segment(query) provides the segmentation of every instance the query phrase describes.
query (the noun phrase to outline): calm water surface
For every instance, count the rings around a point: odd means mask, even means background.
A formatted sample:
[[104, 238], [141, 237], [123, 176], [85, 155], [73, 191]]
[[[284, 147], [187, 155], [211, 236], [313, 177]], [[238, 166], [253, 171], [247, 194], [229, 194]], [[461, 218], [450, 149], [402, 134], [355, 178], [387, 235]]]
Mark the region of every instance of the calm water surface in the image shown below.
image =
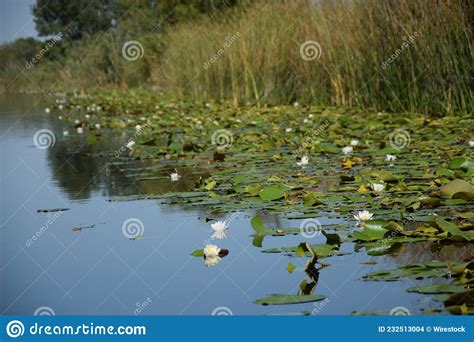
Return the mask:
[[[306, 311], [321, 315], [348, 314], [355, 310], [381, 310], [404, 306], [415, 312], [420, 308], [434, 305], [429, 298], [407, 293], [405, 289], [413, 285], [410, 281], [390, 282], [364, 282], [360, 278], [369, 272], [403, 263], [403, 259], [369, 257], [363, 251], [324, 260], [332, 266], [321, 270], [315, 293], [325, 294], [328, 299], [323, 303], [271, 306], [255, 305], [252, 301], [275, 293], [296, 295], [300, 283], [307, 278], [303, 270], [307, 258], [293, 258], [280, 254], [267, 254], [252, 246], [250, 219], [258, 212], [241, 212], [231, 221], [229, 238], [217, 241], [219, 246], [230, 250], [230, 254], [215, 267], [205, 267], [203, 259], [189, 256], [193, 250], [201, 248], [211, 234], [210, 224], [205, 219], [213, 216], [205, 209], [188, 208], [153, 200], [110, 202], [110, 197], [139, 194], [141, 190], [134, 180], [107, 167], [109, 160], [105, 157], [90, 157], [91, 152], [110, 151], [123, 145], [128, 139], [122, 132], [104, 133], [98, 144], [90, 145], [85, 138], [69, 128], [70, 136], [64, 137], [62, 133], [67, 127], [65, 122], [44, 113], [44, 105], [37, 96], [0, 96], [1, 204], [0, 250], [0, 312], [9, 315], [33, 314], [40, 307], [47, 306], [59, 315], [85, 314], [148, 315], [160, 314], [183, 315], [206, 315], [221, 307], [235, 315], [285, 314]], [[144, 237], [138, 240], [130, 240], [122, 233], [122, 224], [131, 217], [143, 221]], [[42, 128], [55, 132], [56, 141], [53, 147], [46, 149], [35, 148], [32, 137]], [[264, 248], [293, 246], [305, 240], [300, 236], [265, 238]], [[299, 222], [261, 213], [270, 227], [297, 227]], [[408, 251], [410, 258], [430, 258], [429, 253], [421, 247]], [[71, 208], [61, 213], [42, 213], [37, 209]], [[291, 275], [286, 269], [290, 261], [298, 268]], [[343, 249], [353, 253], [353, 244], [344, 244]], [[323, 224], [339, 222], [319, 218]], [[324, 242], [324, 238], [316, 237], [312, 242]], [[379, 265], [366, 265], [375, 259]], [[72, 228], [91, 226], [78, 231]]]

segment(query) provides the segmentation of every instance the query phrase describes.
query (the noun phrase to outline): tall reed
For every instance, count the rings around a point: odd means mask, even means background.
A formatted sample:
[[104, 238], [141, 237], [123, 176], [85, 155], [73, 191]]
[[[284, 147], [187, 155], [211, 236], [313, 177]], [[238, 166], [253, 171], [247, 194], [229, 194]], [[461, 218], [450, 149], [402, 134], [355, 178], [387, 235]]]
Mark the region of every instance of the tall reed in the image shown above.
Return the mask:
[[[313, 1], [307, 0], [287, 0], [283, 1], [258, 1], [249, 8], [245, 6], [217, 17], [202, 20], [197, 24], [184, 24], [168, 32], [163, 58], [160, 67], [161, 82], [168, 91], [197, 99], [216, 98], [231, 98], [235, 104], [249, 102], [257, 104], [298, 102], [371, 107], [381, 110], [440, 113], [473, 112], [472, 90], [473, 80], [472, 11], [468, 1], [454, 0], [439, 1], [417, 0], [400, 1], [380, 0]], [[310, 41], [318, 43], [321, 49], [314, 60], [304, 60], [300, 53], [301, 44]]]

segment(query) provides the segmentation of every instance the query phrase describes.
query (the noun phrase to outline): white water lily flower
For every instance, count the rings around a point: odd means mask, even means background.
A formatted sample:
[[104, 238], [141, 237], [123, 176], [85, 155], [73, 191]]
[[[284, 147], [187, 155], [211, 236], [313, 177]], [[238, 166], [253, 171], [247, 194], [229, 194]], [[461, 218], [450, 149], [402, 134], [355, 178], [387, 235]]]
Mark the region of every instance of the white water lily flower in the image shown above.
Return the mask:
[[61, 110], [63, 109], [63, 105], [59, 105], [58, 107], [60, 111]]
[[82, 134], [84, 131], [82, 127], [78, 127], [77, 129], [77, 133], [80, 134]]
[[373, 214], [366, 210], [365, 210], [357, 212], [355, 215], [352, 216], [358, 221], [359, 226], [361, 224], [365, 221], [371, 220], [373, 216]]
[[68, 136], [69, 134], [70, 133], [66, 130], [64, 131], [63, 132], [63, 136]]
[[90, 117], [89, 113], [88, 115], [87, 113], [85, 116], [86, 119], [89, 119]]
[[219, 248], [215, 245], [210, 244], [206, 244], [203, 250], [204, 254], [206, 258], [214, 258], [219, 256], [220, 248]]
[[295, 102], [293, 103], [294, 107], [298, 107], [299, 105], [299, 103], [297, 102]]
[[351, 146], [347, 146], [343, 148], [342, 147], [342, 151], [344, 155], [348, 155], [352, 153], [353, 151], [353, 147]]
[[133, 146], [135, 145], [135, 141], [131, 140], [132, 141], [129, 141], [126, 145], [127, 148], [131, 150], [132, 150]]
[[174, 182], [178, 181], [181, 177], [181, 174], [180, 176], [175, 168], [175, 172], [170, 174], [170, 178], [172, 182]]
[[215, 266], [220, 262], [221, 258], [217, 256], [215, 257], [206, 257], [204, 260], [206, 266], [208, 267]]
[[142, 126], [138, 124], [135, 126], [136, 131], [140, 131], [142, 128]]
[[396, 156], [391, 154], [387, 154], [385, 160], [386, 161], [390, 162], [396, 160], [397, 157]]
[[372, 183], [370, 186], [374, 192], [378, 193], [383, 191], [385, 188], [385, 184], [377, 183]]
[[80, 120], [77, 119], [73, 122], [75, 122], [75, 124], [80, 124]]
[[299, 162], [297, 162], [298, 167], [299, 166], [308, 165], [309, 161], [309, 160], [308, 156], [303, 156]]
[[286, 133], [290, 133], [292, 130], [292, 128], [286, 128], [285, 131]]
[[470, 147], [474, 147], [474, 140], [472, 140], [468, 142]]
[[58, 119], [61, 120], [64, 118], [60, 115], [59, 117], [58, 115]]
[[45, 113], [49, 114], [50, 112], [50, 108], [45, 108]]
[[99, 123], [96, 123], [95, 126], [95, 127], [98, 131], [101, 127]]
[[306, 117], [303, 121], [303, 123], [308, 123], [309, 121]]
[[355, 147], [356, 146], [358, 145], [359, 141], [355, 139], [354, 139], [350, 141], [350, 145]]
[[313, 114], [309, 114], [308, 117], [309, 118], [311, 119], [315, 116]]
[[211, 224], [211, 228], [215, 231], [214, 232], [212, 236], [213, 238], [222, 239], [226, 237], [226, 234], [228, 230], [228, 226], [227, 222], [223, 221], [218, 221], [216, 222]]

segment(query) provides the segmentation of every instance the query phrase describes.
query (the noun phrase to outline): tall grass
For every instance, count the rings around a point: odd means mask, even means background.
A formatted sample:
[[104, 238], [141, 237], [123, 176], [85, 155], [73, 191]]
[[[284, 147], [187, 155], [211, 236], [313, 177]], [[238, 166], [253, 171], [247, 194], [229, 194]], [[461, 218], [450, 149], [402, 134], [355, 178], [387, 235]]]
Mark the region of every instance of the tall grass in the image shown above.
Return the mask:
[[[242, 7], [223, 16], [203, 20], [196, 24], [184, 24], [168, 32], [163, 59], [160, 70], [161, 82], [171, 92], [200, 99], [211, 98], [231, 98], [235, 104], [250, 102], [258, 104], [298, 102], [370, 107], [390, 111], [420, 111], [434, 113], [473, 112], [472, 91], [473, 80], [472, 11], [468, 1], [439, 1], [417, 0], [400, 1], [378, 0], [315, 1], [305, 0], [261, 1], [248, 8]], [[319, 58], [307, 61], [300, 56], [300, 44], [310, 40], [319, 43], [322, 52]]]

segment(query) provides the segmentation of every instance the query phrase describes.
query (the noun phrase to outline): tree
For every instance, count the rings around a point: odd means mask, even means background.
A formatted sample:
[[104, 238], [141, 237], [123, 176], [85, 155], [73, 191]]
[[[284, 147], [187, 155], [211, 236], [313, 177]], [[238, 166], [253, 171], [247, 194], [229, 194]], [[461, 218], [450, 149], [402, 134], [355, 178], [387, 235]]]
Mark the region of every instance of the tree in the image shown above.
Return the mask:
[[98, 32], [106, 30], [112, 27], [115, 13], [115, 8], [116, 0], [37, 0], [37, 3], [32, 8], [33, 15], [35, 16], [35, 22], [38, 33], [42, 36], [49, 36], [61, 33], [66, 37], [74, 40], [79, 39], [86, 34], [92, 35]]

